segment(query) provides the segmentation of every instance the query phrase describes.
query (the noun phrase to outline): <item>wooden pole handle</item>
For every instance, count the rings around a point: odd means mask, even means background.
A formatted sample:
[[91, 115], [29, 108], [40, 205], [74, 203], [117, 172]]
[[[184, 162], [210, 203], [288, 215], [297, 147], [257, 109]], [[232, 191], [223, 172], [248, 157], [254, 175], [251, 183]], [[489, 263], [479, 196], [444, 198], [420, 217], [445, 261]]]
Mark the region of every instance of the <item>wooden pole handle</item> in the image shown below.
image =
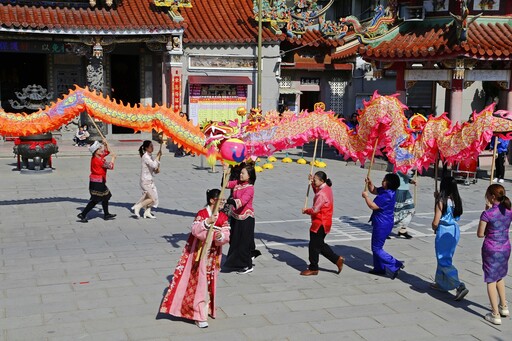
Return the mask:
[[[369, 179], [370, 177], [371, 171], [374, 161], [376, 151], [378, 143], [378, 137], [375, 142], [374, 148], [373, 149], [372, 156], [370, 162], [370, 163], [367, 174], [367, 178]], [[365, 182], [364, 192], [365, 190], [365, 193], [368, 189], [368, 183]]]
[[115, 154], [111, 149], [105, 136], [104, 136], [96, 123], [89, 113], [87, 113], [87, 114], [89, 118], [93, 124], [95, 128], [101, 137], [103, 141], [105, 141], [107, 148], [112, 154], [112, 156], [115, 156]]
[[494, 183], [493, 182], [495, 166], [496, 153], [497, 151], [498, 138], [496, 135], [494, 138], [494, 144], [492, 161], [491, 166], [490, 180], [490, 184]]
[[417, 196], [417, 179], [418, 171], [416, 168], [414, 176], [414, 187], [413, 198], [413, 202], [416, 210]]
[[435, 163], [434, 166], [434, 170], [435, 188], [435, 192], [438, 192], [438, 169], [439, 157], [439, 153], [436, 157]]
[[[207, 236], [205, 240], [202, 244], [195, 260], [200, 261], [205, 258], [212, 242], [214, 229], [214, 223], [208, 229]], [[223, 178], [223, 182], [220, 194], [219, 195], [219, 200], [216, 201], [212, 210], [212, 216], [218, 213], [221, 199], [223, 198], [224, 192], [228, 182], [230, 172], [231, 168], [227, 168], [224, 172]]]
[[[160, 145], [158, 154], [157, 159], [160, 162], [162, 154], [161, 155], [163, 145], [166, 144], [167, 139], [164, 139], [164, 137], [163, 133], [162, 133], [158, 135], [160, 135]], [[159, 173], [160, 171], [160, 165], [155, 169], [155, 173]]]
[[[311, 167], [309, 175], [313, 175], [313, 171], [315, 162], [318, 139], [316, 139], [315, 142], [313, 157], [313, 159], [311, 162]], [[308, 199], [309, 194], [311, 185], [308, 178], [308, 184], [306, 196], [305, 198], [304, 209], [307, 209]]]

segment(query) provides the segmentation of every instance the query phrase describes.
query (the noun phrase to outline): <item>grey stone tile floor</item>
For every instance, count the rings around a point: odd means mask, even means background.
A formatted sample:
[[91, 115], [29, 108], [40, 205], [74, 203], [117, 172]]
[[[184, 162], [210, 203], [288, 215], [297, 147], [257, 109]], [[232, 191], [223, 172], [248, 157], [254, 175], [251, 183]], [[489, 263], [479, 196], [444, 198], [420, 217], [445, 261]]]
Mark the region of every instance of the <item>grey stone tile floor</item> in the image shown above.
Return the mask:
[[[140, 195], [139, 184], [140, 158], [135, 154], [139, 143], [117, 144], [119, 157], [114, 170], [109, 172], [108, 184], [112, 192], [111, 211], [118, 216], [114, 221], [103, 221], [99, 207], [91, 214], [88, 224], [77, 223], [76, 216], [88, 201], [89, 156], [86, 150], [73, 153], [73, 147], [62, 147], [50, 173], [21, 173], [15, 169], [11, 144], [2, 143], [0, 151], [0, 340], [312, 340], [511, 340], [512, 320], [505, 318], [501, 326], [489, 325], [482, 317], [490, 310], [481, 268], [480, 246], [483, 240], [476, 238], [476, 228], [484, 203], [484, 193], [489, 181], [481, 178], [477, 184], [459, 187], [464, 203], [464, 214], [460, 222], [462, 236], [453, 261], [470, 292], [462, 302], [454, 302], [452, 293], [433, 292], [428, 287], [435, 273], [434, 236], [429, 228], [432, 219], [434, 179], [420, 175], [417, 191], [417, 212], [409, 228], [414, 239], [399, 239], [394, 233], [384, 248], [397, 258], [405, 261], [405, 269], [396, 280], [368, 275], [371, 263], [369, 212], [361, 197], [367, 170], [330, 156], [324, 159], [328, 166], [324, 170], [332, 180], [335, 198], [334, 227], [326, 240], [337, 253], [347, 258], [343, 272], [337, 276], [334, 265], [320, 258], [321, 271], [318, 276], [302, 277], [298, 273], [307, 266], [309, 219], [300, 213], [305, 201], [309, 166], [280, 163], [284, 153], [279, 153], [274, 169], [257, 174], [255, 201], [256, 219], [256, 245], [263, 255], [255, 260], [255, 270], [252, 274], [219, 273], [217, 318], [203, 331], [191, 323], [156, 318], [159, 305], [189, 232], [189, 227], [196, 212], [204, 205], [206, 189], [220, 186], [221, 173], [212, 173], [200, 157], [175, 158], [167, 151], [162, 158], [162, 172], [155, 178], [161, 201], [154, 220], [132, 219], [129, 209]], [[371, 176], [377, 183], [386, 172], [372, 169]], [[506, 278], [508, 295], [512, 298], [511, 275]], [[289, 150], [290, 156], [296, 160], [301, 150]], [[504, 187], [511, 189], [508, 180]]]

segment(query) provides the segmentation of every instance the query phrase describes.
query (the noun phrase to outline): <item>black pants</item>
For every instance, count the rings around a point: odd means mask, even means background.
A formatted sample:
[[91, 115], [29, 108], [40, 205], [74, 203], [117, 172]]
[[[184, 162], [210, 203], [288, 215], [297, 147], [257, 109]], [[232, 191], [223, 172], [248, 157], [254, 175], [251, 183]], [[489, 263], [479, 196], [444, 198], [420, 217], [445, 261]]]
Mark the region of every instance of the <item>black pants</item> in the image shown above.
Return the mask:
[[[95, 207], [98, 202], [93, 200], [90, 200], [86, 207], [84, 209], [82, 213], [85, 216]], [[109, 198], [105, 198], [105, 199], [101, 201], [104, 215], [108, 215], [109, 213]]]
[[309, 263], [310, 261], [309, 269], [314, 271], [318, 270], [319, 255], [321, 254], [329, 260], [335, 265], [339, 258], [325, 242], [324, 240], [326, 236], [323, 225], [321, 226], [317, 232], [310, 231], [309, 254]]
[[224, 263], [224, 267], [234, 269], [239, 268], [239, 269], [247, 267], [252, 268], [252, 252], [254, 249], [254, 240], [255, 218], [249, 217], [244, 220], [239, 220], [232, 218], [230, 222], [231, 227], [230, 238], [230, 245], [227, 256], [226, 262]]
[[109, 201], [112, 196], [110, 191], [104, 182], [98, 183], [100, 182], [94, 182], [90, 181], [89, 186], [89, 190], [91, 197], [89, 202], [82, 212], [85, 217], [100, 201], [102, 204], [104, 216], [109, 214]]
[[504, 179], [505, 171], [505, 161], [506, 153], [498, 153], [496, 160], [496, 166], [495, 177], [499, 179]]

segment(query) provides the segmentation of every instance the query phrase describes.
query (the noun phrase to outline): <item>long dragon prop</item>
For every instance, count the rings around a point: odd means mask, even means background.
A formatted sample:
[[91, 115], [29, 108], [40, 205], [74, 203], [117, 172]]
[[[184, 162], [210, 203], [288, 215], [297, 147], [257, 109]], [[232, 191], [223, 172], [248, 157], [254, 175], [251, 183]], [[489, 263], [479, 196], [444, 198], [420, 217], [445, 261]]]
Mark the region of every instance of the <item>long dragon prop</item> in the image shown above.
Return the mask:
[[421, 171], [433, 163], [439, 152], [442, 159], [450, 163], [457, 162], [467, 158], [476, 158], [489, 142], [494, 133], [508, 139], [512, 138], [512, 116], [511, 112], [499, 111], [493, 114], [494, 106], [490, 105], [479, 113], [473, 113], [473, 122], [452, 125], [446, 114], [428, 119], [419, 134], [410, 129], [404, 114], [405, 107], [395, 96], [381, 96], [375, 93], [360, 112], [358, 129], [350, 130], [343, 120], [336, 118], [334, 112], [317, 109], [311, 112], [305, 111], [298, 114], [287, 112], [281, 115], [274, 111], [269, 112], [264, 116], [260, 114], [243, 122], [212, 123], [202, 130], [171, 109], [165, 107], [129, 106], [80, 87], [76, 88], [53, 104], [30, 115], [0, 112], [0, 136], [24, 136], [56, 130], [84, 111], [94, 118], [110, 124], [131, 128], [137, 131], [156, 131], [164, 133], [176, 143], [196, 154], [207, 154], [209, 150], [219, 159], [218, 147], [221, 141], [230, 137], [240, 138], [245, 145], [247, 155], [267, 156], [281, 150], [300, 146], [317, 138], [323, 139], [346, 157], [364, 161], [371, 155], [377, 138], [379, 152], [384, 152], [397, 170], [404, 171], [415, 168]]
[[53, 103], [51, 107], [47, 107], [31, 114], [6, 113], [0, 110], [0, 135], [7, 136], [24, 136], [43, 133], [57, 129], [68, 123], [82, 112], [86, 111], [91, 117], [107, 123], [134, 129], [134, 131], [150, 131], [154, 129], [172, 138], [174, 142], [197, 154], [205, 154], [205, 137], [199, 128], [171, 109], [160, 106], [151, 107], [139, 105], [132, 107], [103, 96], [87, 89], [75, 86], [75, 90], [71, 90], [69, 94]]

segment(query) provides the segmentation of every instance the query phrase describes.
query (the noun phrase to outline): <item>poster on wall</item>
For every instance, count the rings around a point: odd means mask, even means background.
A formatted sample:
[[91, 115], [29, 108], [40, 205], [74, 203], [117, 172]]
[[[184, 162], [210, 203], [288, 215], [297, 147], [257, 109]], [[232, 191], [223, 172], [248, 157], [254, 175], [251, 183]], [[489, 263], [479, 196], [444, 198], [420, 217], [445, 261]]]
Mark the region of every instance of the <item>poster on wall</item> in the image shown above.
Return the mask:
[[204, 126], [208, 121], [226, 121], [238, 119], [237, 112], [237, 108], [242, 107], [247, 107], [247, 85], [196, 84], [191, 84], [189, 90], [190, 97], [189, 100], [189, 119], [196, 125]]
[[488, 11], [497, 11], [499, 10], [500, 2], [499, 0], [474, 0], [474, 6], [473, 10]]

